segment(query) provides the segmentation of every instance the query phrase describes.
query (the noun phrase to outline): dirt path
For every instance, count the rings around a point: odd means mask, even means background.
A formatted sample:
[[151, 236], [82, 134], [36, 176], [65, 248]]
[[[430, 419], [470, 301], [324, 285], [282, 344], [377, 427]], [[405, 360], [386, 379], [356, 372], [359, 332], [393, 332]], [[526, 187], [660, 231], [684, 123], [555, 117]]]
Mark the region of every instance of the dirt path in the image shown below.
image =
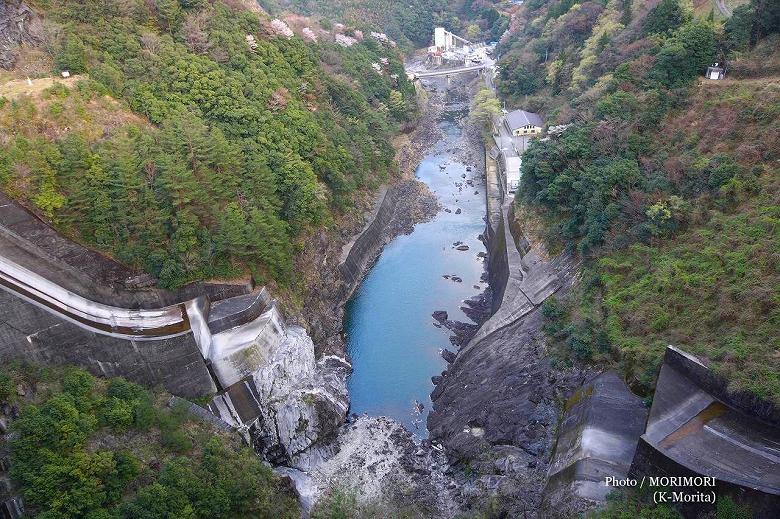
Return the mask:
[[0, 96], [10, 99], [14, 99], [23, 95], [33, 95], [38, 94], [58, 83], [65, 85], [67, 87], [72, 88], [79, 80], [86, 79], [87, 75], [77, 75], [66, 78], [54, 77], [34, 79], [13, 80], [0, 84]]

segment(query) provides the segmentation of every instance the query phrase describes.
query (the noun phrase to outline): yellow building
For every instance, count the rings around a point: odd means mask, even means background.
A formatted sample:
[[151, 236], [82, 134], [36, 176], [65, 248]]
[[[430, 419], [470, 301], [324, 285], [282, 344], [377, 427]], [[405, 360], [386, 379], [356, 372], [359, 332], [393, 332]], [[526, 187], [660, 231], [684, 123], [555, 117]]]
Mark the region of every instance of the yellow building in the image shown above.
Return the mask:
[[504, 118], [504, 123], [508, 131], [515, 137], [524, 136], [534, 136], [542, 133], [543, 126], [543, 122], [541, 118], [538, 114], [521, 110], [515, 110], [507, 114]]

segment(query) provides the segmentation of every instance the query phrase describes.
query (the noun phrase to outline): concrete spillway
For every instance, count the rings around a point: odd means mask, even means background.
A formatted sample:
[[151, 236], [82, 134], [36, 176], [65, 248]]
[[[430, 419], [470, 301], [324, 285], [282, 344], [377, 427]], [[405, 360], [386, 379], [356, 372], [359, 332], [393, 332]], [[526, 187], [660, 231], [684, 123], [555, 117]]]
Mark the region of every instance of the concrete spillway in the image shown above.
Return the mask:
[[74, 364], [106, 377], [121, 376], [148, 386], [161, 385], [176, 396], [191, 397], [214, 395], [205, 413], [212, 412], [219, 424], [241, 430], [247, 440], [268, 459], [291, 463], [341, 424], [349, 406], [345, 383], [350, 366], [346, 360], [331, 356], [316, 360], [312, 340], [304, 329], [287, 325], [266, 289], [253, 289], [251, 283], [197, 283], [173, 292], [156, 288], [151, 279], [67, 239], [0, 192], [0, 360], [18, 360], [51, 365]]
[[0, 257], [0, 287], [21, 297], [33, 304], [57, 314], [63, 318], [96, 333], [129, 340], [151, 340], [177, 336], [194, 330], [198, 332], [196, 338], [202, 345], [202, 349], [208, 350], [208, 336], [204, 337], [202, 333], [208, 301], [204, 298], [158, 309], [142, 310], [134, 310], [114, 307], [89, 300], [65, 289], [56, 283], [40, 276], [16, 263]]

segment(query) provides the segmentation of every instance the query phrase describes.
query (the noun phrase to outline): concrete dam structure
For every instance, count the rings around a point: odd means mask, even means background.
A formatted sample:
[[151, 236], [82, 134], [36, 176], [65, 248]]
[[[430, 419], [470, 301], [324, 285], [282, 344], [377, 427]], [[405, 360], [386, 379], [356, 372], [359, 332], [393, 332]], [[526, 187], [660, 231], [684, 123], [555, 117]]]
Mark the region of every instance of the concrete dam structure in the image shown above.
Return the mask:
[[49, 364], [74, 363], [102, 376], [123, 376], [146, 385], [162, 384], [168, 391], [181, 396], [203, 396], [231, 386], [252, 373], [266, 356], [259, 351], [271, 349], [285, 332], [283, 321], [265, 288], [254, 290], [250, 283], [224, 284], [198, 283], [173, 291], [158, 289], [122, 265], [65, 238], [5, 195], [0, 192], [0, 289], [0, 354], [5, 359], [18, 359]]
[[344, 379], [352, 367], [345, 359], [333, 356], [316, 359], [312, 340], [303, 328], [288, 325], [265, 287], [256, 289], [249, 283], [196, 283], [175, 291], [158, 289], [147, 276], [139, 276], [123, 265], [67, 239], [0, 192], [0, 358], [53, 365], [76, 364], [99, 376], [122, 377], [147, 386], [162, 385], [169, 393], [187, 398], [215, 395], [207, 408], [226, 424], [242, 432], [246, 439], [270, 459], [288, 463], [341, 424], [350, 406]]
[[[728, 496], [740, 503], [747, 504], [756, 518], [775, 518], [780, 510], [780, 411], [771, 403], [750, 395], [728, 391], [726, 380], [717, 376], [697, 357], [669, 345], [666, 351], [646, 429], [639, 439], [629, 475], [640, 479], [644, 476], [670, 476], [685, 477], [708, 476], [715, 478], [715, 488], [678, 488], [690, 493], [699, 490], [707, 492], [715, 491], [718, 497]], [[691, 502], [679, 505], [687, 517], [714, 511], [714, 504]]]
[[184, 396], [201, 396], [232, 385], [249, 375], [262, 364], [285, 331], [280, 315], [265, 289], [212, 304], [206, 296], [155, 309], [127, 309], [95, 302], [65, 289], [60, 285], [0, 256], [0, 287], [4, 290], [0, 297], [0, 353], [7, 359], [14, 358], [46, 363], [75, 363], [104, 376], [123, 376], [147, 385], [162, 384], [172, 393]]

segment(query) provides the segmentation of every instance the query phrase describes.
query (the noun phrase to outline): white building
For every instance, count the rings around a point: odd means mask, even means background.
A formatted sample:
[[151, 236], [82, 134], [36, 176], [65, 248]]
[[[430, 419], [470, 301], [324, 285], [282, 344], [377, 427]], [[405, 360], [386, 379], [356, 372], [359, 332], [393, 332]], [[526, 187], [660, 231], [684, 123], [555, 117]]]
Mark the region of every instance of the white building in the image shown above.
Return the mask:
[[507, 186], [507, 191], [510, 193], [515, 193], [519, 187], [521, 175], [522, 158], [516, 155], [510, 156], [510, 154], [504, 153], [502, 152], [503, 161], [506, 174]]
[[506, 178], [506, 192], [515, 193], [520, 185], [522, 158], [522, 153], [526, 150], [530, 140], [538, 136], [542, 131], [542, 118], [537, 114], [520, 110], [516, 110], [496, 119], [493, 123], [493, 137], [501, 156], [500, 163]]

